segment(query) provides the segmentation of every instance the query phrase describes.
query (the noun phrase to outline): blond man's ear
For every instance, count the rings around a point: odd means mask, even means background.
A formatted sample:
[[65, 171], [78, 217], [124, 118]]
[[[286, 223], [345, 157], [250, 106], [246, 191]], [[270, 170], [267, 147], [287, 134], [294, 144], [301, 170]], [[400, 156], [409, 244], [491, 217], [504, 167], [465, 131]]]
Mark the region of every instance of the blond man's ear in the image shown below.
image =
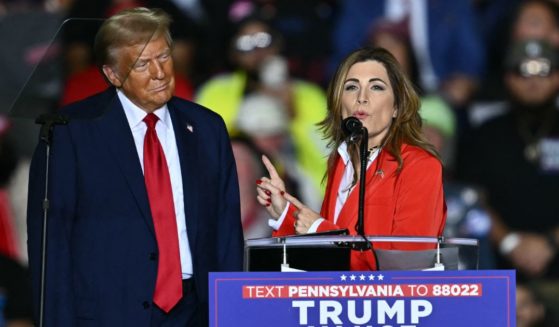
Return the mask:
[[105, 76], [110, 83], [114, 86], [118, 88], [122, 87], [122, 83], [119, 75], [111, 66], [107, 65], [103, 65], [102, 69]]

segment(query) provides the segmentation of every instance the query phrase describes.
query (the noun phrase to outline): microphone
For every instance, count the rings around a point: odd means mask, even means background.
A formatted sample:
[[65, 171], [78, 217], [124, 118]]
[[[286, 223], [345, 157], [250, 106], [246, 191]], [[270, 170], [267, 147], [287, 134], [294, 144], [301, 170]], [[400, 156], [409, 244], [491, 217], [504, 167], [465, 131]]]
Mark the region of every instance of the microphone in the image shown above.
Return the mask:
[[344, 133], [347, 137], [347, 142], [349, 143], [353, 143], [357, 141], [361, 138], [362, 134], [363, 126], [362, 122], [358, 119], [355, 117], [351, 116], [344, 119], [343, 118], [342, 125], [342, 129]]
[[359, 196], [358, 209], [358, 216], [357, 223], [355, 227], [357, 234], [363, 237], [364, 242], [354, 243], [352, 245], [353, 249], [362, 251], [372, 249], [372, 247], [365, 234], [364, 219], [364, 209], [366, 183], [365, 182], [368, 159], [367, 154], [367, 137], [368, 131], [366, 127], [364, 127], [361, 121], [355, 117], [351, 116], [342, 120], [342, 129], [347, 138], [346, 142], [351, 143], [360, 142], [359, 146], [360, 158]]

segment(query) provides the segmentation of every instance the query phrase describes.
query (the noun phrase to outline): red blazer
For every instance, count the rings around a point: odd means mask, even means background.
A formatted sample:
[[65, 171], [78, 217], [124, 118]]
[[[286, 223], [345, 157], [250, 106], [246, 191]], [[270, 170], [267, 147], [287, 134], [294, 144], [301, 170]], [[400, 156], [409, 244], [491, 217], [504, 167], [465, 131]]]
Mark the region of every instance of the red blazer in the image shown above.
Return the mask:
[[[403, 164], [401, 171], [397, 171], [398, 163], [392, 155], [386, 151], [381, 151], [378, 158], [369, 167], [366, 174], [365, 215], [365, 234], [383, 236], [425, 236], [434, 237], [442, 235], [446, 218], [446, 206], [443, 193], [442, 168], [441, 162], [421, 148], [404, 144], [401, 149]], [[336, 224], [334, 218], [337, 192], [343, 175], [344, 167], [343, 161], [338, 157], [335, 170], [329, 173], [325, 197], [322, 205], [321, 214], [326, 220], [319, 225], [318, 232], [342, 228], [347, 228], [352, 236], [356, 234], [355, 227], [358, 215], [358, 207], [359, 187], [354, 187], [340, 212]], [[371, 251], [362, 252], [352, 251], [351, 270], [376, 270], [375, 260]], [[279, 230], [274, 232], [274, 236], [282, 236], [295, 234], [293, 213], [296, 209], [291, 204], [289, 210]], [[409, 250], [425, 249], [425, 245], [406, 243], [373, 244], [375, 248]]]

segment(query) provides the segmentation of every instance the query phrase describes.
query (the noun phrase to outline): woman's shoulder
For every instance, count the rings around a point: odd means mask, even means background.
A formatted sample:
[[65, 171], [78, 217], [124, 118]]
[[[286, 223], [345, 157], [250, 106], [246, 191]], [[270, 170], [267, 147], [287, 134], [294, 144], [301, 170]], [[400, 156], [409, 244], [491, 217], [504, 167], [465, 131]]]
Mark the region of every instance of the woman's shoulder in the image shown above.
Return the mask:
[[426, 150], [418, 146], [407, 144], [403, 144], [401, 148], [401, 154], [403, 162], [403, 166], [410, 165], [418, 165], [425, 166], [442, 167], [440, 160], [432, 154]]

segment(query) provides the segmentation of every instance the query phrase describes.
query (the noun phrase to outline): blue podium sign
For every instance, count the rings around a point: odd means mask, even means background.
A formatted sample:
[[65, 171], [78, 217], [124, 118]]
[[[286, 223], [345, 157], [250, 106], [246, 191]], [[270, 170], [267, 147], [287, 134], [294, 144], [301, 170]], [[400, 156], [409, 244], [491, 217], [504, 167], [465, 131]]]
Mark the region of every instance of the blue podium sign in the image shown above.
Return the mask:
[[210, 326], [215, 327], [274, 327], [297, 326], [316, 327], [329, 326], [380, 327], [473, 326], [510, 327], [515, 326], [515, 272], [510, 270], [467, 271], [428, 271], [322, 272], [291, 272], [287, 273], [271, 272], [210, 273]]

